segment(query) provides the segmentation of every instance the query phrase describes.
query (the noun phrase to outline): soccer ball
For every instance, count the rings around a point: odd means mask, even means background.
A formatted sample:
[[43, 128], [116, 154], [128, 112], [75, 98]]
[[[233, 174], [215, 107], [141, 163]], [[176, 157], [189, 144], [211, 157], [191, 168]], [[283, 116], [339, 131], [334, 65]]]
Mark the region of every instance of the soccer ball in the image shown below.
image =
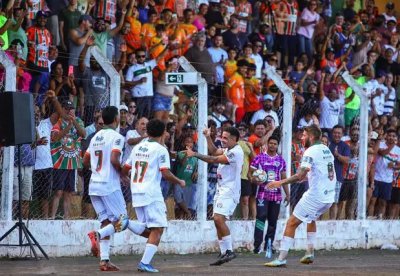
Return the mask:
[[267, 181], [267, 175], [265, 171], [261, 169], [258, 169], [254, 171], [252, 175], [254, 179], [256, 179], [257, 182], [259, 182], [263, 183]]

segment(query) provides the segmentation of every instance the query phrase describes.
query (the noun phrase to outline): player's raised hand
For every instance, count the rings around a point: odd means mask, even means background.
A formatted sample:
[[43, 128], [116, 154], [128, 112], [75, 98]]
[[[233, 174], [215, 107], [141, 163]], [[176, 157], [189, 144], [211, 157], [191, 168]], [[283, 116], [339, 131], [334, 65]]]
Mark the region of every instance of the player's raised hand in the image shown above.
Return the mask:
[[266, 187], [269, 191], [270, 190], [281, 187], [281, 181], [271, 181], [273, 182], [268, 183]]
[[203, 131], [204, 136], [206, 137], [210, 137], [211, 132], [210, 128], [205, 128]]

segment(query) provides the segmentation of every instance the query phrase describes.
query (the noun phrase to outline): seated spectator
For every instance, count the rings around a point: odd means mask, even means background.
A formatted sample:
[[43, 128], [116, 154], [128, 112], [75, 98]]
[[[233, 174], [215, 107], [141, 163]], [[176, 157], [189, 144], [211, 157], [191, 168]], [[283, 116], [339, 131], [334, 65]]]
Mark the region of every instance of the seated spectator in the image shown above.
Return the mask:
[[274, 98], [273, 96], [269, 94], [265, 94], [261, 99], [262, 105], [263, 105], [263, 109], [258, 110], [260, 111], [255, 112], [251, 119], [250, 123], [253, 124], [258, 120], [263, 119], [268, 115], [270, 115], [273, 119], [276, 127], [279, 127], [279, 119], [277, 114], [273, 109], [273, 104]]

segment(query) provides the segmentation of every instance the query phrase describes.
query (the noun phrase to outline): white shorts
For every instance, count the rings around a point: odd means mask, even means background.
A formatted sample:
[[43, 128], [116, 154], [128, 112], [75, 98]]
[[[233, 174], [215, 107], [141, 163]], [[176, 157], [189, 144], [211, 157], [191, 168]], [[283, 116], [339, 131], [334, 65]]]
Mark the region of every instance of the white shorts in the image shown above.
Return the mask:
[[[21, 200], [25, 201], [29, 201], [31, 200], [32, 190], [32, 182], [33, 166], [21, 166]], [[19, 174], [18, 168], [14, 168], [14, 172], [13, 191], [13, 200], [19, 200], [18, 186], [19, 184], [18, 174]]]
[[300, 220], [306, 223], [310, 223], [313, 221], [315, 221], [331, 207], [332, 203], [326, 203], [318, 202], [316, 201], [303, 196], [295, 207], [293, 213], [294, 216]]
[[101, 222], [107, 219], [111, 222], [117, 221], [121, 215], [127, 215], [126, 204], [121, 190], [117, 190], [110, 194], [105, 196], [100, 196], [90, 195], [91, 200], [92, 204], [100, 222]]
[[156, 201], [146, 206], [134, 207], [139, 222], [140, 222], [145, 224], [147, 228], [165, 228], [168, 226], [167, 217], [167, 211], [165, 203], [162, 201]]
[[231, 198], [225, 198], [215, 197], [214, 200], [213, 209], [213, 213], [216, 214], [222, 215], [229, 219], [233, 214], [237, 205], [237, 203]]

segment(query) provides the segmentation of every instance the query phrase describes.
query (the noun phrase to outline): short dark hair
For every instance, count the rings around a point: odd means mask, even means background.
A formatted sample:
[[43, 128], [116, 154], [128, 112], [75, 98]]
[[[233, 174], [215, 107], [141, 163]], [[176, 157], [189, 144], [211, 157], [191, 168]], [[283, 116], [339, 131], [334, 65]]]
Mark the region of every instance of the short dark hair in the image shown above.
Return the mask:
[[217, 127], [217, 125], [215, 121], [211, 119], [209, 119], [208, 122], [208, 128], [213, 127], [211, 126]]
[[332, 132], [334, 129], [341, 129], [343, 133], [344, 131], [344, 127], [340, 125], [336, 125], [332, 128]]
[[305, 127], [305, 129], [304, 130], [309, 134], [315, 138], [318, 139], [322, 138], [321, 137], [322, 133], [320, 129], [317, 125], [313, 124], [312, 125]]
[[238, 141], [240, 137], [240, 134], [238, 130], [234, 127], [227, 127], [222, 131], [227, 132], [230, 134], [230, 135], [235, 137], [236, 139], [236, 141]]
[[279, 137], [275, 135], [271, 135], [268, 139], [267, 141], [269, 144], [270, 140], [274, 140], [277, 141], [278, 145], [280, 142], [280, 137]]
[[105, 125], [109, 125], [113, 123], [116, 117], [119, 115], [118, 108], [114, 106], [107, 106], [107, 107], [103, 109], [102, 113], [102, 117]]
[[390, 129], [387, 129], [386, 134], [393, 133], [395, 133], [396, 137], [397, 135], [398, 137], [397, 132], [395, 129], [391, 128], [388, 128]]
[[162, 121], [158, 119], [152, 119], [147, 123], [147, 127], [146, 127], [148, 135], [155, 138], [160, 137], [164, 134], [166, 127], [165, 123]]
[[264, 120], [260, 119], [258, 120], [254, 123], [254, 127], [258, 126], [259, 125], [264, 125], [262, 126], [266, 127], [266, 124]]

